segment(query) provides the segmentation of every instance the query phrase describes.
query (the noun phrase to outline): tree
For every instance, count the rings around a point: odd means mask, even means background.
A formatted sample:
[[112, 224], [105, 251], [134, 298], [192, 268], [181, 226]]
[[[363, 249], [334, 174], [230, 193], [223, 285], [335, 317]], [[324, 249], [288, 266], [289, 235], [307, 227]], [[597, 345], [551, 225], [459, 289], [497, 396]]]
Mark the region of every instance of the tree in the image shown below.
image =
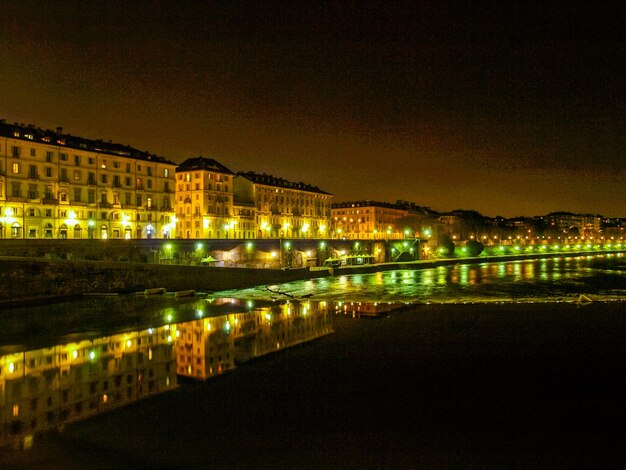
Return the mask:
[[466, 251], [469, 257], [470, 256], [475, 257], [480, 255], [484, 249], [484, 245], [480, 242], [475, 240], [469, 240], [466, 244]]
[[437, 253], [441, 256], [448, 257], [454, 255], [454, 251], [455, 247], [454, 242], [445, 234], [441, 234], [438, 238], [438, 242]]

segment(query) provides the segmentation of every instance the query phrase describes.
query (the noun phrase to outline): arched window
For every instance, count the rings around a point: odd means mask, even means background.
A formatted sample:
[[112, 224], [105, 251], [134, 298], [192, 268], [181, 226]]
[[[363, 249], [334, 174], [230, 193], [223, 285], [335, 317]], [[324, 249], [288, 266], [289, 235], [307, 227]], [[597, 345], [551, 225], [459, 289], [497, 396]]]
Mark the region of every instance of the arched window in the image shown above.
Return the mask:
[[131, 228], [130, 226], [126, 226], [124, 230], [124, 238], [127, 239], [131, 239], [132, 237], [132, 233]]
[[82, 236], [82, 230], [79, 224], [76, 224], [74, 227], [74, 238], [77, 239], [81, 238]]
[[16, 222], [11, 225], [11, 238], [21, 238], [22, 235], [21, 230], [21, 226]]
[[108, 237], [108, 230], [107, 226], [103, 224], [100, 229], [100, 238], [103, 239], [107, 239]]
[[64, 224], [62, 224], [59, 228], [59, 238], [64, 239], [68, 238], [67, 237], [67, 226]]
[[44, 226], [44, 237], [47, 238], [53, 238], [53, 226], [49, 223]]

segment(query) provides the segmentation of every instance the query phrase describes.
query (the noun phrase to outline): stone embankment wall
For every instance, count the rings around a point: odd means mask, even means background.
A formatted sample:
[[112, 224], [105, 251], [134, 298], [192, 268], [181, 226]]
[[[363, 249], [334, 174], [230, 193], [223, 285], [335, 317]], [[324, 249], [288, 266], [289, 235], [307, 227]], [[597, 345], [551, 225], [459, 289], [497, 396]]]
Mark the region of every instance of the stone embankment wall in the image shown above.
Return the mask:
[[148, 288], [165, 287], [168, 291], [193, 290], [207, 292], [269, 284], [277, 284], [327, 275], [329, 271], [310, 271], [306, 269], [273, 270], [263, 269], [229, 268], [217, 268], [197, 266], [159, 265], [139, 263], [126, 263], [95, 261], [67, 261], [21, 258], [0, 258], [0, 304], [23, 302], [34, 299], [58, 298], [79, 295], [83, 293], [124, 293], [142, 291]]

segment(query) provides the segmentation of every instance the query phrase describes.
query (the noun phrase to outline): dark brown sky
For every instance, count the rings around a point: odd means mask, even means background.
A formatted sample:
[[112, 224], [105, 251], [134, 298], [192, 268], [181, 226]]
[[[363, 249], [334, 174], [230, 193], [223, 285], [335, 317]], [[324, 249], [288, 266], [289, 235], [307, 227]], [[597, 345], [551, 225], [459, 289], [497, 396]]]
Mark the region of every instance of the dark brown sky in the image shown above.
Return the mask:
[[276, 2], [198, 2], [0, 1], [0, 118], [50, 128], [61, 126], [71, 134], [125, 143], [178, 161], [201, 154], [212, 157], [234, 170], [255, 170], [311, 183], [336, 195], [338, 201], [353, 199], [408, 200], [443, 211], [457, 208], [474, 209], [488, 215], [540, 215], [557, 209], [626, 217], [626, 94], [624, 25], [626, 21], [625, 6], [544, 2], [444, 2], [440, 1], [372, 2]]

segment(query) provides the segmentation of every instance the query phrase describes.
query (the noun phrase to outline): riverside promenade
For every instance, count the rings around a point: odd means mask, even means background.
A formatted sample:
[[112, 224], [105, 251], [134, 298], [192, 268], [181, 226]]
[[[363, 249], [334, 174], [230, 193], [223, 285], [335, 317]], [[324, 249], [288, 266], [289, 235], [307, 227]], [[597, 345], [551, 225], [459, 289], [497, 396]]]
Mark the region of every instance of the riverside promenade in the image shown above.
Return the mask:
[[194, 290], [204, 292], [211, 292], [265, 285], [274, 285], [299, 280], [341, 275], [374, 273], [384, 271], [410, 269], [422, 269], [459, 264], [493, 263], [547, 258], [603, 255], [625, 253], [626, 249], [601, 251], [587, 251], [526, 254], [433, 259], [404, 262], [393, 262], [334, 268], [311, 268], [277, 269], [167, 265], [126, 262], [61, 260], [17, 257], [0, 257], [0, 306], [74, 297], [84, 294], [123, 294], [154, 288], [164, 288], [170, 291]]

